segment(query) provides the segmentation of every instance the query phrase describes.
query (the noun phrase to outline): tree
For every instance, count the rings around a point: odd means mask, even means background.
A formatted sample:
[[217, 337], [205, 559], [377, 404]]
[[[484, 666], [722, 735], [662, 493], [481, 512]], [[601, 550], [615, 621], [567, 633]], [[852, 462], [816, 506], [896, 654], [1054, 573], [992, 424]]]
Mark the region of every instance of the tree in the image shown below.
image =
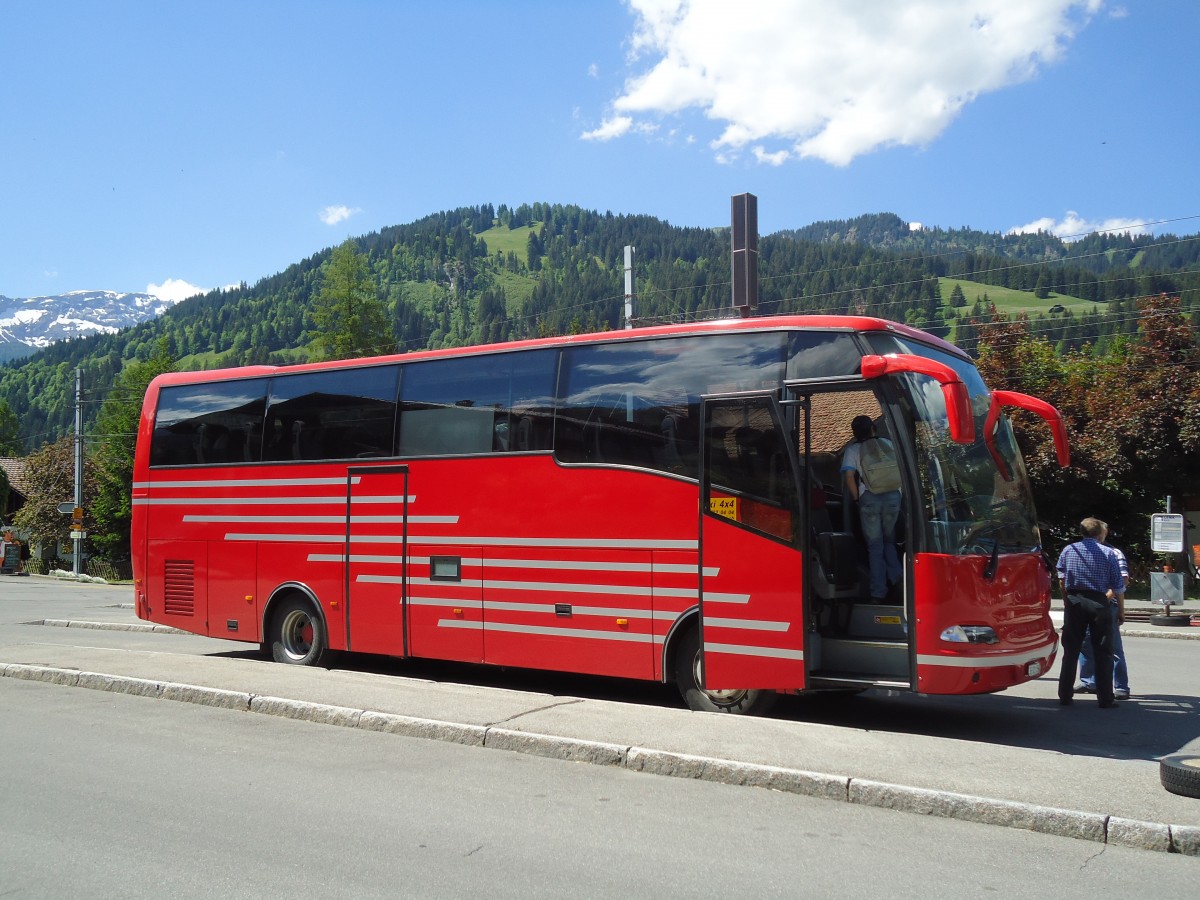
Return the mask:
[[322, 268], [322, 285], [313, 302], [311, 317], [316, 332], [316, 359], [341, 359], [382, 354], [396, 349], [391, 332], [387, 307], [379, 297], [366, 254], [358, 252], [352, 240], [348, 240], [332, 252], [330, 259]]
[[[58, 505], [74, 499], [74, 438], [66, 436], [30, 455], [27, 460], [26, 476], [29, 492], [26, 502], [14, 515], [14, 525], [29, 534], [32, 543], [39, 543], [55, 547], [69, 539], [71, 519], [58, 511]], [[84, 474], [84, 492], [85, 528], [91, 524], [88, 512], [91, 506], [92, 494], [91, 486], [95, 484], [94, 470], [85, 457]]]
[[20, 438], [20, 428], [17, 416], [9, 405], [4, 399], [0, 399], [0, 456], [17, 456], [22, 454], [23, 448]]
[[[1056, 465], [1049, 429], [1035, 417], [1023, 412], [1013, 416], [1015, 430], [1032, 479], [1040, 515], [1060, 540], [1068, 538], [1084, 515], [1100, 516], [1122, 535], [1145, 535], [1150, 514], [1161, 511], [1165, 495], [1182, 495], [1200, 480], [1200, 357], [1187, 316], [1181, 314], [1178, 297], [1160, 295], [1140, 301], [1137, 336], [1115, 339], [1102, 357], [1090, 345], [1058, 357], [1047, 339], [1031, 337], [1028, 319], [1009, 320], [997, 314], [981, 331], [979, 368], [991, 388], [1005, 388], [1033, 394], [1055, 405], [1066, 421], [1071, 443], [1071, 465], [1065, 470]], [[1130, 541], [1124, 544], [1132, 562], [1145, 562], [1145, 542]]]
[[155, 376], [175, 369], [166, 341], [160, 341], [154, 354], [148, 361], [129, 364], [117, 378], [113, 388], [100, 407], [91, 435], [95, 499], [89, 509], [92, 526], [91, 539], [99, 554], [111, 560], [127, 559], [130, 551], [131, 501], [134, 455], [136, 440], [146, 388]]
[[960, 283], [955, 282], [949, 297], [950, 306], [956, 308], [966, 306], [966, 298]]

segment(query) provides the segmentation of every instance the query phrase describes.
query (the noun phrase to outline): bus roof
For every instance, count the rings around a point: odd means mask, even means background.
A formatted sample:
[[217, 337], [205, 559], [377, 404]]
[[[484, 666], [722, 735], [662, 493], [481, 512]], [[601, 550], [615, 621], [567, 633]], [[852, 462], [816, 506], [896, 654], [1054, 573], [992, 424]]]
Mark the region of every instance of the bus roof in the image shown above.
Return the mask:
[[195, 382], [199, 374], [204, 381], [268, 376], [278, 373], [298, 373], [336, 368], [364, 366], [530, 349], [697, 334], [773, 330], [833, 330], [857, 332], [888, 331], [923, 342], [964, 359], [970, 359], [963, 350], [938, 337], [903, 324], [875, 317], [831, 315], [779, 315], [771, 316], [723, 319], [642, 327], [622, 330], [555, 336], [469, 346], [280, 366], [260, 365], [210, 370], [166, 373], [153, 379], [158, 386]]

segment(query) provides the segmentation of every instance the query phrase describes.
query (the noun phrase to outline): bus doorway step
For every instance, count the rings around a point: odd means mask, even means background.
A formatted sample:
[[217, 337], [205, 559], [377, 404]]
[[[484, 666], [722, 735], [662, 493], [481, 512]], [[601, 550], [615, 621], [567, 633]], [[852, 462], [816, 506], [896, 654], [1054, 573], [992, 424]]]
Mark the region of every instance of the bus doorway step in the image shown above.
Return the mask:
[[874, 639], [835, 638], [823, 638], [821, 642], [820, 671], [843, 673], [870, 673], [877, 678], [907, 679], [910, 671], [909, 648], [907, 641], [889, 641]]
[[813, 691], [828, 690], [844, 690], [861, 691], [872, 688], [887, 690], [907, 691], [912, 689], [907, 679], [903, 681], [890, 679], [871, 674], [861, 673], [835, 672], [822, 671], [812, 673], [808, 681], [808, 689]]

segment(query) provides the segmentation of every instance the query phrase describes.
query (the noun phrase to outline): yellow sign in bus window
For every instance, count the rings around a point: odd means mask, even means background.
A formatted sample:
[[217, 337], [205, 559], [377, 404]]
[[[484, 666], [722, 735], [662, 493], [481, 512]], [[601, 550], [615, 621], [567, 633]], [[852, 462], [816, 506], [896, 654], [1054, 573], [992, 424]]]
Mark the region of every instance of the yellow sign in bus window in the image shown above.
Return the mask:
[[710, 511], [715, 514], [728, 518], [735, 521], [739, 520], [738, 498], [734, 497], [710, 497]]

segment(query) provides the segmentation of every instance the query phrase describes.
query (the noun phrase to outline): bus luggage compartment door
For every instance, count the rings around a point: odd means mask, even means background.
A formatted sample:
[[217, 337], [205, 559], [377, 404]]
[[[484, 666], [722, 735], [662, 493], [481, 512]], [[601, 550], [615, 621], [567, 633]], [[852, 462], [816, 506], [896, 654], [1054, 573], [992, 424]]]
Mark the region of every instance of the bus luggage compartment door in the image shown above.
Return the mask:
[[404, 615], [407, 581], [408, 493], [408, 468], [404, 466], [356, 467], [347, 469], [347, 499], [345, 580], [347, 641], [350, 651], [401, 656], [407, 655]]
[[700, 607], [704, 689], [711, 691], [741, 689], [803, 689], [805, 683], [802, 551], [799, 538], [802, 532], [798, 499], [795, 453], [783, 427], [781, 410], [772, 393], [705, 399], [700, 513], [701, 583]]

